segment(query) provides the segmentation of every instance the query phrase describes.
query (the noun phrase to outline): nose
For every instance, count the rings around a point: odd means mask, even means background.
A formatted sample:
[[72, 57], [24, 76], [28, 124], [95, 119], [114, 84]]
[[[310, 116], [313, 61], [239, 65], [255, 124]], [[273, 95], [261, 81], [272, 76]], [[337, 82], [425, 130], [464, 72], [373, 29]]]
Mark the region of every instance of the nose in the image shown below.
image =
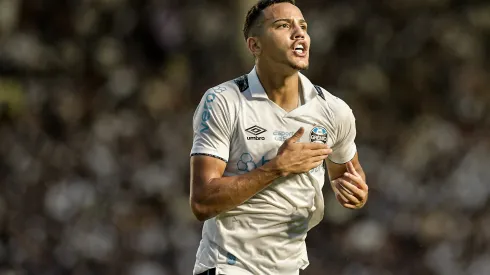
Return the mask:
[[301, 25], [296, 22], [295, 25], [293, 34], [293, 38], [296, 39], [304, 39], [305, 37], [305, 31], [301, 26]]
[[304, 39], [305, 35], [304, 36], [304, 32], [301, 28], [294, 36], [295, 39]]

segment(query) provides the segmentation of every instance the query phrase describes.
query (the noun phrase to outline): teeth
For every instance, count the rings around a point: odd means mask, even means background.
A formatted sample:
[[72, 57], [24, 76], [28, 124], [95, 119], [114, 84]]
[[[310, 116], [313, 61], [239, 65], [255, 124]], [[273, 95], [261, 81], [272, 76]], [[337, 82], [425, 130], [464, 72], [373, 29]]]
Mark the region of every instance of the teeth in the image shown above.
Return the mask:
[[304, 49], [303, 45], [298, 45], [298, 47], [297, 45], [295, 49], [299, 49], [303, 50]]
[[300, 54], [304, 53], [303, 52], [303, 49], [297, 49], [294, 51]]

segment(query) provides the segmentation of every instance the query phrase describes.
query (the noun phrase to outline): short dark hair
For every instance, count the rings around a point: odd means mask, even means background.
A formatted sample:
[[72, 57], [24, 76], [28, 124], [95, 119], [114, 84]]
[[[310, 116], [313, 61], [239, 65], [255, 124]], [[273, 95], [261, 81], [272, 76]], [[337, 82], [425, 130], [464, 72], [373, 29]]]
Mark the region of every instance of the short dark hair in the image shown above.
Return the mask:
[[243, 32], [246, 41], [250, 35], [250, 33], [254, 26], [257, 20], [260, 16], [263, 10], [270, 6], [274, 4], [281, 3], [289, 3], [295, 5], [295, 0], [261, 0], [251, 8], [247, 13], [244, 25]]

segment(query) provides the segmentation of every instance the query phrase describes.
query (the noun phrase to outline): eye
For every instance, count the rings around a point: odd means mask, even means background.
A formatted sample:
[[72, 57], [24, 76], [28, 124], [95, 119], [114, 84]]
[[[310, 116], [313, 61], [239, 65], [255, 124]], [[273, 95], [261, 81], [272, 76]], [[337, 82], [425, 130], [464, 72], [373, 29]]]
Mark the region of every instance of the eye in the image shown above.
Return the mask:
[[307, 25], [303, 25], [300, 27], [304, 30], [307, 30]]
[[280, 27], [283, 28], [289, 28], [289, 24], [285, 23], [283, 24], [281, 24]]

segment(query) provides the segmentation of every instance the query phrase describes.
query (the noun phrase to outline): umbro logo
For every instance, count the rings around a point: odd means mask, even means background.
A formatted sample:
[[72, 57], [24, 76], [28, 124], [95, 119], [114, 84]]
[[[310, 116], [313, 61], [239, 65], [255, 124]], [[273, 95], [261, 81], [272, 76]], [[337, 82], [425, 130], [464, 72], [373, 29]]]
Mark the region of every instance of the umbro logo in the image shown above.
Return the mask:
[[259, 137], [259, 135], [260, 135], [267, 131], [267, 130], [263, 128], [256, 125], [253, 126], [249, 128], [245, 129], [245, 131], [255, 136], [247, 137], [247, 140], [265, 140], [265, 137]]
[[254, 135], [256, 135], [256, 136], [261, 134], [267, 131], [267, 130], [260, 127], [256, 125], [246, 129], [245, 131]]

